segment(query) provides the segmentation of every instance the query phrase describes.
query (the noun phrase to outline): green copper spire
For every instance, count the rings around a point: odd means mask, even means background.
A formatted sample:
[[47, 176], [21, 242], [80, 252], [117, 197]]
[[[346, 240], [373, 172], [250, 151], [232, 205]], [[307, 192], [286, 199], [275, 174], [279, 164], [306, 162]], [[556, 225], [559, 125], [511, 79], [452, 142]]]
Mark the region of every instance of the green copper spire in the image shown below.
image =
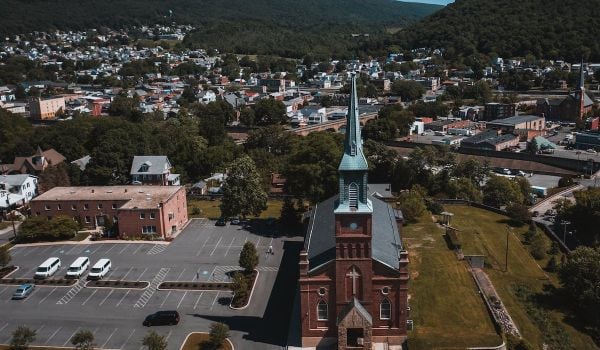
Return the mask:
[[358, 103], [356, 84], [356, 72], [351, 73], [351, 84], [350, 99], [348, 108], [344, 146], [344, 153], [338, 169], [340, 174], [339, 179], [339, 188], [340, 194], [339, 201], [334, 213], [372, 213], [372, 205], [368, 198], [367, 188], [368, 180], [368, 164], [363, 151], [359, 118]]

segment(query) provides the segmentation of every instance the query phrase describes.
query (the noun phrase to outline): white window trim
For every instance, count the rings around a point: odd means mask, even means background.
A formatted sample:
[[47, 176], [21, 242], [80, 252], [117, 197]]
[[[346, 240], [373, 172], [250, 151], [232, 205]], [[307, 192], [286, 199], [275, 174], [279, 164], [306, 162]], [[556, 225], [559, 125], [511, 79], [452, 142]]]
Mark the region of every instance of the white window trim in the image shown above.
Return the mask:
[[[391, 302], [386, 298], [384, 298], [380, 303], [379, 307], [380, 311], [380, 320], [391, 320], [392, 313]], [[389, 305], [388, 311], [389, 313], [389, 317], [384, 317], [383, 314], [383, 306], [384, 302], [387, 302], [387, 305]]]

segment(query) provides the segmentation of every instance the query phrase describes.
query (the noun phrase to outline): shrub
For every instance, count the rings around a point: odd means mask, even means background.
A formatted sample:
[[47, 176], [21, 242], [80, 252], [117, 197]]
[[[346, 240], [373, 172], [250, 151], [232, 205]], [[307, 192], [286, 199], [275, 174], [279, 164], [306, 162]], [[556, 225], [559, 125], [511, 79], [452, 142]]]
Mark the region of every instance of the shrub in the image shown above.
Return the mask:
[[552, 256], [549, 260], [546, 267], [546, 270], [550, 272], [556, 272], [558, 269], [558, 264], [555, 256]]
[[444, 207], [438, 202], [433, 200], [429, 200], [426, 204], [427, 204], [427, 208], [432, 214], [437, 215], [441, 214], [444, 210]]
[[551, 246], [548, 252], [548, 254], [552, 255], [556, 255], [561, 252], [560, 251], [560, 250], [558, 242], [554, 241], [552, 241]]
[[546, 255], [546, 251], [545, 242], [542, 235], [543, 234], [537, 233], [532, 237], [532, 240], [530, 246], [530, 252], [534, 259], [539, 260], [544, 259]]
[[515, 202], [507, 206], [506, 210], [508, 214], [512, 221], [518, 224], [523, 224], [531, 220], [531, 214], [526, 206], [520, 203]]
[[558, 185], [558, 187], [565, 187], [570, 186], [574, 184], [573, 178], [571, 177], [563, 177], [559, 180]]
[[216, 322], [211, 324], [209, 335], [209, 340], [212, 346], [218, 348], [222, 346], [226, 339], [229, 335], [229, 327], [222, 323], [218, 323]]
[[191, 214], [194, 215], [200, 215], [201, 213], [201, 209], [199, 207], [195, 206], [193, 208], [192, 206]]
[[255, 269], [259, 262], [259, 257], [254, 243], [250, 242], [246, 242], [243, 247], [239, 257], [239, 264], [247, 273]]

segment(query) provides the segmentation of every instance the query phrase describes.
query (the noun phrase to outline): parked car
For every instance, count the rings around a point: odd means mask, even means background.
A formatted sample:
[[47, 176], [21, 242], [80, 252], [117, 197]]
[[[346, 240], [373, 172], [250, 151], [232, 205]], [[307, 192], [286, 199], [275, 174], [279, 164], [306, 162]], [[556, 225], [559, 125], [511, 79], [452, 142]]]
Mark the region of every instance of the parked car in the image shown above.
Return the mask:
[[157, 325], [178, 325], [180, 318], [178, 311], [174, 310], [172, 311], [158, 311], [153, 314], [148, 315], [142, 324], [147, 327]]
[[240, 225], [241, 223], [240, 219], [236, 218], [233, 219], [229, 222], [233, 225]]
[[12, 299], [23, 299], [27, 297], [28, 295], [32, 293], [35, 288], [35, 284], [21, 284], [17, 289], [14, 294], [13, 293]]
[[596, 154], [597, 152], [593, 149], [589, 149], [587, 150], [586, 151], [586, 152], [592, 154]]
[[225, 219], [224, 218], [220, 218], [216, 221], [215, 225], [218, 226], [226, 226], [226, 224], [227, 224]]

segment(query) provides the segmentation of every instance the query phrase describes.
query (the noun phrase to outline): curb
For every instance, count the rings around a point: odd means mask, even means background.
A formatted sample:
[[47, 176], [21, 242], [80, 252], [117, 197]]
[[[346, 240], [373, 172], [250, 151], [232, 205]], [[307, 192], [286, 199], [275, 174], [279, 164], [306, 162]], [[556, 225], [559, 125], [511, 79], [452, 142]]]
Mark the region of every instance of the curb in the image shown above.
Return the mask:
[[16, 269], [15, 269], [3, 277], [2, 279], [8, 278], [11, 275], [20, 269], [20, 266], [16, 265], [15, 264]]
[[135, 282], [146, 283], [148, 284], [144, 287], [137, 287], [131, 286], [133, 287], [117, 286], [88, 286], [87, 287], [88, 283], [92, 282], [91, 280], [87, 280], [84, 284], [83, 288], [98, 289], [116, 289], [137, 290], [144, 290], [150, 287], [150, 282], [148, 281], [137, 281]]
[[243, 310], [247, 308], [250, 304], [251, 299], [257, 282], [259, 277], [259, 272], [256, 268], [254, 271], [256, 271], [257, 274], [251, 290], [251, 293], [246, 304], [246, 305], [243, 306], [238, 308], [232, 306], [233, 298], [232, 299], [229, 305], [230, 308], [234, 310]]
[[10, 249], [17, 247], [32, 247], [41, 246], [64, 245], [86, 245], [109, 244], [128, 244], [132, 243], [139, 244], [156, 244], [167, 245], [171, 242], [159, 241], [149, 241], [141, 240], [137, 241], [133, 240], [103, 240], [101, 241], [80, 241], [76, 242], [70, 241], [48, 242], [32, 243], [17, 244], [13, 245]]
[[[210, 334], [207, 332], [192, 332], [187, 334], [179, 349], [180, 350], [182, 350], [184, 345], [185, 345], [190, 335], [195, 334]], [[235, 350], [235, 348], [233, 344], [229, 338], [225, 338], [226, 342], [228, 342], [231, 347], [232, 350]]]

